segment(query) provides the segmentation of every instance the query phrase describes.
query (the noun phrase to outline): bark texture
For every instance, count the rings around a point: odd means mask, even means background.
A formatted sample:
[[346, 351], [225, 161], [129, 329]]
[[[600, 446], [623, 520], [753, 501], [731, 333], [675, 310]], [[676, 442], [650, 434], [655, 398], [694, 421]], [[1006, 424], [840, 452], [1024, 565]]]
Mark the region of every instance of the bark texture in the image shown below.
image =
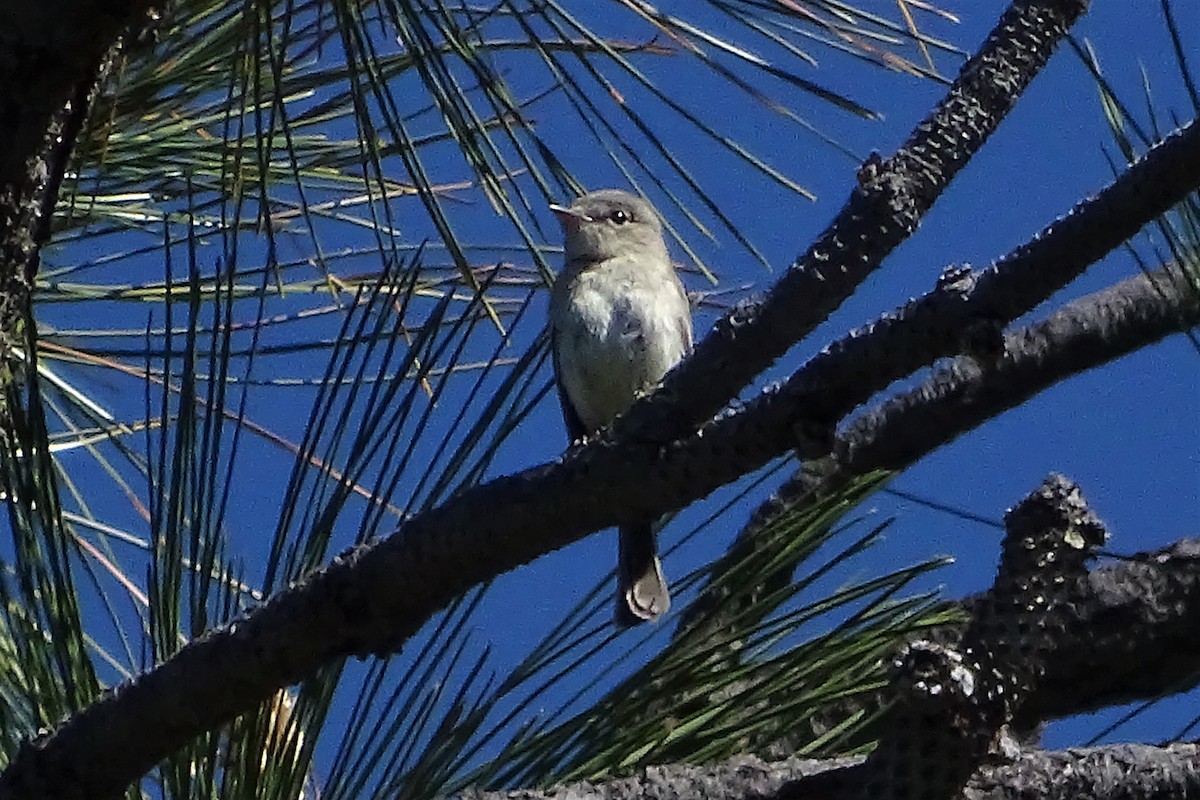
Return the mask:
[[[965, 800], [1180, 800], [1200, 794], [1200, 749], [1194, 744], [1180, 743], [1162, 747], [1123, 745], [1055, 751], [1020, 751], [983, 768], [969, 781], [961, 796]], [[648, 768], [631, 777], [602, 782], [583, 782], [560, 785], [546, 789], [485, 792], [471, 789], [460, 794], [462, 800], [672, 800], [685, 797], [709, 800], [842, 800], [847, 774], [862, 761], [850, 759], [822, 761], [796, 758], [774, 761], [745, 757], [703, 767], [680, 765]]]

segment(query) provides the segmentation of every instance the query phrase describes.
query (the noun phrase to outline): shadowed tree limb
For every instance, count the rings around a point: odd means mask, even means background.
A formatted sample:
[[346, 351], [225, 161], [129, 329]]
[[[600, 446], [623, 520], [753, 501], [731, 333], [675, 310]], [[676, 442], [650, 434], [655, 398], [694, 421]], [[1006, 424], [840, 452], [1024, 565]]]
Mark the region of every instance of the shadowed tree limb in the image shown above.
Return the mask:
[[[1194, 633], [1200, 625], [1200, 540], [1184, 539], [1156, 552], [1134, 554], [1121, 561], [1091, 570], [1088, 575], [1089, 593], [1076, 609], [1078, 625], [1073, 635], [1065, 636], [1027, 700], [1012, 718], [1014, 731], [1032, 731], [1043, 722], [1121, 704], [1151, 700], [1200, 686], [1200, 643]], [[963, 626], [942, 628], [936, 635], [937, 641], [954, 646], [962, 637]], [[985, 598], [986, 594], [967, 598], [959, 604], [969, 611]], [[880, 693], [871, 707], [878, 708], [885, 700]], [[862, 697], [856, 711], [871, 702]]]
[[[1200, 650], [1193, 634], [1200, 619], [1200, 543], [1185, 540], [1155, 554], [1136, 556], [1131, 561], [1090, 571], [1068, 596], [1053, 600], [1054, 588], [1032, 585], [1031, 596], [1050, 603], [1045, 617], [998, 626], [994, 638], [1029, 638], [1040, 656], [1022, 652], [991, 660], [990, 669], [1007, 684], [1005, 722], [1023, 728], [1051, 717], [1089, 711], [1107, 704], [1156, 697], [1194, 685], [1200, 678]], [[1200, 787], [1194, 745], [1172, 745], [1162, 748], [1125, 745], [1063, 754], [1028, 751], [998, 769], [985, 765], [971, 777], [962, 797], [1189, 797]], [[803, 779], [791, 795], [812, 798], [834, 797], [859, 787], [871, 798], [891, 796], [869, 787], [865, 765], [843, 768], [813, 784]], [[920, 763], [922, 751], [940, 759], [957, 751], [949, 746], [915, 747], [911, 737], [928, 735], [936, 726], [898, 725], [886, 718], [879, 725], [883, 738], [899, 736], [909, 751], [904, 768], [911, 777], [930, 774]], [[968, 626], [946, 632], [937, 648], [960, 653], [978, 652]], [[1076, 503], [1071, 517], [1083, 520], [1063, 527], [1070, 540], [1073, 526], [1099, 528], [1081, 503]], [[997, 605], [996, 589], [966, 602], [976, 620], [981, 608]], [[1013, 749], [1016, 743], [991, 741], [989, 759], [996, 761], [1000, 751]], [[1030, 604], [1018, 603], [1018, 616], [1027, 615]], [[1039, 559], [1046, 569], [1054, 569], [1054, 560]], [[911, 793], [907, 797], [938, 797], [947, 795]], [[1069, 773], [1055, 776], [1052, 768], [1067, 769]], [[975, 734], [980, 727], [972, 722], [965, 726]], [[987, 693], [977, 682], [972, 687], [976, 693]], [[1037, 508], [1027, 519], [1047, 514]], [[1033, 581], [1045, 585], [1049, 574]]]
[[[87, 100], [119, 36], [157, 4], [148, 0], [111, 0], [83, 3], [72, 0], [47, 0], [35, 3], [8, 0], [0, 4], [0, 130], [0, 272], [6, 297], [16, 284], [27, 283], [36, 271], [38, 250], [48, 237], [50, 218], [69, 155], [85, 115]], [[6, 325], [10, 315], [6, 305], [2, 319]]]
[[863, 764], [854, 795], [867, 800], [953, 800], [986, 761], [1004, 752], [1003, 732], [1036, 689], [1053, 659], [1086, 631], [1079, 610], [1093, 597], [1086, 563], [1106, 541], [1109, 533], [1084, 501], [1077, 484], [1059, 475], [1052, 475], [1004, 516], [1006, 529], [997, 576], [991, 589], [974, 604], [960, 640], [949, 645], [923, 639], [908, 644], [891, 665], [889, 687], [894, 700], [883, 714], [878, 744]]
[[[34, 436], [19, 444], [13, 438], [40, 426], [26, 417], [40, 415], [39, 408], [27, 407], [35, 388], [36, 339], [31, 304], [33, 280], [38, 268], [41, 247], [49, 238], [51, 217], [72, 150], [85, 121], [88, 105], [121, 34], [153, 4], [144, 0], [111, 0], [89, 3], [60, 0], [32, 3], [11, 0], [0, 3], [0, 432], [0, 483], [13, 488], [24, 481], [18, 465], [23, 454], [31, 456], [31, 447], [44, 452], [47, 444]], [[32, 502], [27, 493], [19, 501]]]
[[1170, 335], [1200, 324], [1200, 293], [1182, 278], [1160, 269], [1125, 281], [1071, 303], [1044, 320], [1006, 335], [1002, 352], [990, 361], [961, 356], [938, 370], [924, 383], [887, 401], [853, 421], [839, 441], [838, 462], [842, 470], [858, 473], [879, 469], [900, 470], [940, 446], [1074, 374], [1108, 363]]
[[[27, 622], [48, 642], [47, 654], [36, 677], [31, 675], [24, 690], [36, 699], [34, 720], [55, 720], [90, 703], [99, 692], [69, 567], [70, 548], [62, 528], [37, 375], [37, 333], [32, 311], [32, 290], [42, 247], [49, 238], [53, 211], [74, 145], [86, 119], [87, 110], [121, 35], [146, 14], [152, 3], [116, 0], [83, 3], [76, 0], [49, 0], [32, 3], [9, 0], [0, 2], [0, 488], [4, 493], [17, 579], [5, 580], [8, 607], [22, 607]], [[38, 559], [23, 558], [31, 550], [41, 551]]]
[[[838, 420], [850, 409], [892, 382], [942, 358], [966, 352], [985, 363], [1001, 344], [1000, 329], [1014, 319], [1027, 313], [1200, 186], [1200, 121], [1194, 120], [1159, 143], [1097, 195], [1079, 202], [1067, 215], [1043, 229], [1035, 237], [978, 274], [967, 269], [946, 271], [934, 290], [825, 348], [774, 393], [782, 402], [803, 407], [809, 423]], [[818, 447], [800, 455], [818, 457], [825, 453]]]
[[1079, 612], [1087, 632], [1061, 650], [1015, 721], [1020, 728], [1029, 729], [1040, 721], [1093, 711], [1104, 707], [1160, 697], [1200, 685], [1200, 645], [1194, 632], [1200, 628], [1200, 540], [1182, 540], [1160, 551], [1133, 556], [1127, 561], [1093, 570], [1089, 577], [1092, 595]]

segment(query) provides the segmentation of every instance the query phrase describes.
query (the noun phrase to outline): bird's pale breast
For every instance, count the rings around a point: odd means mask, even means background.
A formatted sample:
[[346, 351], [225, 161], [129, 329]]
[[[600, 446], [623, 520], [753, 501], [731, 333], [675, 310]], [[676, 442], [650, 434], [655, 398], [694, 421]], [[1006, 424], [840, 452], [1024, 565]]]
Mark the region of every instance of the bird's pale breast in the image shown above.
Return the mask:
[[681, 320], [690, 320], [690, 309], [673, 273], [662, 276], [618, 265], [581, 272], [567, 287], [567, 301], [570, 309], [558, 319], [555, 341], [561, 378], [567, 395], [583, 423], [590, 431], [604, 426], [630, 406], [638, 394], [653, 387], [684, 356], [690, 340], [690, 331], [681, 329]]

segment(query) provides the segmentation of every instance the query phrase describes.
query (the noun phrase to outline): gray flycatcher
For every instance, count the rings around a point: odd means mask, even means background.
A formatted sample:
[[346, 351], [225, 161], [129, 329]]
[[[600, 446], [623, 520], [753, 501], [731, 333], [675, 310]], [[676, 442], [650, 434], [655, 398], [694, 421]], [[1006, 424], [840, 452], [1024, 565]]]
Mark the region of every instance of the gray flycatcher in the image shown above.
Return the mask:
[[[584, 195], [568, 206], [551, 206], [565, 232], [565, 265], [554, 285], [549, 304], [554, 368], [567, 431], [573, 441], [604, 427], [630, 407], [636, 398], [652, 389], [692, 347], [692, 320], [687, 296], [669, 257], [658, 215], [648, 202], [622, 190], [601, 190]], [[668, 610], [670, 600], [650, 522], [619, 529], [617, 622], [625, 627], [657, 618]]]

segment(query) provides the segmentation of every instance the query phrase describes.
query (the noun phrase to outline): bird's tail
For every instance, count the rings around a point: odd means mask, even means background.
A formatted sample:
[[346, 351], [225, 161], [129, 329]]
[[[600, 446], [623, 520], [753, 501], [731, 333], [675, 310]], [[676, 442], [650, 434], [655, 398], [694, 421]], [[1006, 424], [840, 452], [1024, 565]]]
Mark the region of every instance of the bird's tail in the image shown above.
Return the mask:
[[618, 591], [616, 606], [616, 620], [622, 627], [629, 627], [645, 621], [653, 621], [666, 612], [670, 604], [670, 597], [659, 559], [656, 554], [656, 538], [651, 526], [648, 524], [619, 528]]

